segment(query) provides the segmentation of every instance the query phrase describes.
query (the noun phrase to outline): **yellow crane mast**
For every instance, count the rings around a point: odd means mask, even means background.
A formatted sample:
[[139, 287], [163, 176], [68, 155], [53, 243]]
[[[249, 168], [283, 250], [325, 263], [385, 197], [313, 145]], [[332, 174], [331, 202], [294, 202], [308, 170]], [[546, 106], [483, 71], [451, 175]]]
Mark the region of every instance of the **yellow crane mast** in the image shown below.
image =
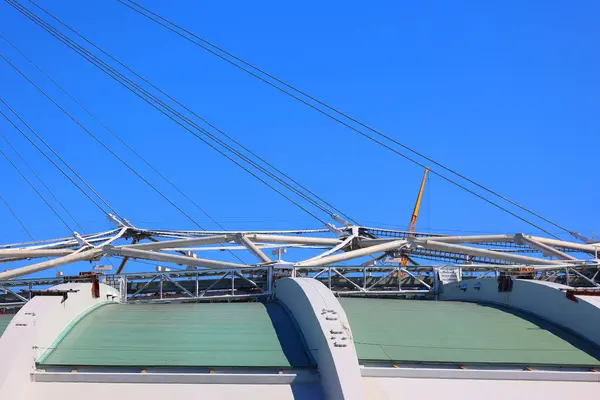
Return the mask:
[[[418, 217], [421, 202], [427, 177], [430, 168], [426, 168], [424, 173], [420, 187], [411, 218], [408, 230], [409, 235], [415, 231], [416, 224]], [[408, 258], [406, 255], [402, 255], [400, 265], [403, 266], [408, 266]]]

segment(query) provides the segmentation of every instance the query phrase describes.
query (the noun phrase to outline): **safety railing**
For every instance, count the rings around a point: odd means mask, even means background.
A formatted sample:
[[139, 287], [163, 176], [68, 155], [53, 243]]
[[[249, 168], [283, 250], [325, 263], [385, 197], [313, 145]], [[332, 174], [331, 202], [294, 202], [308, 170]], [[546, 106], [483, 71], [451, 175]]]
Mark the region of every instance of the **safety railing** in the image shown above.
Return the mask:
[[[236, 269], [205, 269], [113, 274], [102, 276], [102, 282], [119, 290], [121, 302], [204, 301], [254, 299], [271, 296], [278, 279], [286, 277], [307, 277], [319, 280], [339, 296], [431, 296], [437, 294], [440, 284], [469, 279], [481, 279], [509, 275], [518, 278], [551, 281], [574, 287], [600, 288], [597, 278], [600, 272], [598, 264], [553, 266], [513, 266], [458, 264], [427, 266], [370, 265], [351, 266], [296, 267], [291, 264], [279, 264]], [[4, 281], [0, 282], [0, 308], [18, 307], [30, 300], [33, 289], [48, 288], [57, 284], [72, 281], [73, 277], [59, 277]]]

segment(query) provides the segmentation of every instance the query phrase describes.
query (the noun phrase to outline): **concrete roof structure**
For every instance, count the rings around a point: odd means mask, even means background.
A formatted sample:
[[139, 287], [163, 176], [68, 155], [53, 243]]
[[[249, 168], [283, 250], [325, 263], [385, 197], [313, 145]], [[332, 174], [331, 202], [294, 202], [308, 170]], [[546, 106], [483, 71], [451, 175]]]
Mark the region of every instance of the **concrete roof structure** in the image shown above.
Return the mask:
[[[271, 298], [186, 303], [178, 302], [123, 302], [118, 290], [101, 283], [98, 297], [92, 296], [89, 283], [67, 283], [56, 286], [44, 296], [33, 297], [10, 321], [0, 340], [0, 398], [97, 399], [119, 396], [177, 398], [196, 395], [205, 398], [326, 399], [391, 399], [403, 394], [427, 394], [436, 397], [447, 396], [448, 391], [459, 390], [463, 399], [480, 398], [483, 391], [502, 394], [499, 398], [552, 399], [567, 396], [590, 396], [600, 389], [600, 336], [598, 307], [593, 296], [566, 297], [563, 286], [517, 280], [509, 294], [499, 293], [496, 278], [446, 284], [438, 300], [412, 300], [393, 298], [338, 298], [323, 283], [311, 278], [283, 278], [276, 281], [274, 294]], [[553, 311], [544, 314], [535, 307], [556, 301]], [[588, 330], [579, 332], [578, 318], [592, 316], [587, 322]]]

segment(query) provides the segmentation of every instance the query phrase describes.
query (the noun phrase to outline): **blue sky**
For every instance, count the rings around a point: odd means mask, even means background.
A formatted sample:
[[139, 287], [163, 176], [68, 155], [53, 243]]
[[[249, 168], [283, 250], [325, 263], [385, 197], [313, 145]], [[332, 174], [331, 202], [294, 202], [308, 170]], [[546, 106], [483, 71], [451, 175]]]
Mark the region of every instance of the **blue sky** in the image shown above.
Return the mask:
[[[139, 0], [143, 4], [213, 42], [448, 166], [561, 224], [589, 235], [598, 230], [597, 152], [599, 147], [600, 57], [596, 49], [600, 31], [597, 21], [600, 6], [597, 2], [537, 1], [434, 1], [412, 2], [387, 1], [275, 2], [211, 2]], [[364, 224], [401, 229], [407, 228], [422, 170], [283, 95], [127, 9], [115, 0], [61, 1], [38, 0], [40, 4], [195, 111]], [[317, 228], [321, 225], [194, 138], [65, 47], [5, 3], [0, 3], [0, 31], [228, 229]], [[0, 62], [0, 94], [123, 215], [141, 227], [194, 228], [188, 220], [129, 172], [4, 63]], [[540, 232], [434, 176], [428, 184], [417, 229], [453, 233]], [[44, 178], [89, 233], [111, 228], [104, 216], [2, 120], [0, 128]], [[2, 193], [37, 239], [69, 235], [68, 231], [5, 161], [0, 160], [3, 182]], [[217, 229], [207, 218], [161, 181], [47, 81], [1, 40], [0, 51], [46, 90], [206, 228]], [[27, 236], [5, 207], [0, 204], [2, 242], [27, 240]]]

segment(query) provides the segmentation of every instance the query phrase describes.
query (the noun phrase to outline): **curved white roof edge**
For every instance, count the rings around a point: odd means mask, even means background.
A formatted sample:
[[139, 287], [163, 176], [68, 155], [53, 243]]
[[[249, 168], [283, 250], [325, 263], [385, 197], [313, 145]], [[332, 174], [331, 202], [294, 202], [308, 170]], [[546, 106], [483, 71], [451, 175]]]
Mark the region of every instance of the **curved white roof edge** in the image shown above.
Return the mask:
[[326, 397], [332, 399], [364, 399], [364, 389], [357, 355], [353, 340], [349, 322], [344, 310], [338, 300], [324, 284], [312, 278], [285, 278], [277, 281], [275, 288], [275, 297], [287, 306], [298, 323], [310, 350], [317, 363], [321, 379], [321, 384]]
[[91, 293], [91, 283], [68, 283], [55, 286], [52, 290], [68, 290], [66, 302], [62, 296], [36, 296], [23, 306], [20, 311], [16, 314], [0, 339], [0, 353], [3, 361], [0, 365], [0, 399], [27, 399], [33, 396], [30, 374], [35, 372], [35, 360], [51, 347], [60, 334], [72, 323], [91, 309], [105, 303], [114, 302], [113, 298], [118, 298], [118, 291], [106, 285], [100, 285], [100, 297], [94, 298]]

